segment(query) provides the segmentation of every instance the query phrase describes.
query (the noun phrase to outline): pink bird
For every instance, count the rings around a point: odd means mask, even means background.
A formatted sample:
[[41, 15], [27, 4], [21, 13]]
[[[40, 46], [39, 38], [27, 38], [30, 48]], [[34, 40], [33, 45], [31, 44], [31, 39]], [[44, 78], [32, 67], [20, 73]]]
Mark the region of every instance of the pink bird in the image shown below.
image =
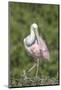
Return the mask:
[[31, 26], [30, 31], [30, 35], [25, 38], [24, 40], [24, 44], [25, 48], [30, 55], [36, 59], [37, 59], [37, 64], [35, 64], [30, 68], [28, 72], [31, 72], [29, 71], [33, 70], [33, 67], [34, 69], [36, 65], [37, 67], [36, 74], [36, 78], [38, 74], [39, 60], [40, 58], [44, 58], [45, 60], [49, 60], [49, 51], [45, 42], [42, 38], [43, 37], [39, 35], [38, 30], [38, 25], [35, 23], [34, 22]]

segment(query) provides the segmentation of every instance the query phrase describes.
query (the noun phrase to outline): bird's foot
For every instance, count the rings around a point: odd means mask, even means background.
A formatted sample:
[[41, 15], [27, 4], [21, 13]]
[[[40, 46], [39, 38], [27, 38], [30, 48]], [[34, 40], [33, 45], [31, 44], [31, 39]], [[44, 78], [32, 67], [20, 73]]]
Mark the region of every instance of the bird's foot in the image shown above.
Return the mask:
[[23, 74], [24, 80], [27, 80], [28, 78], [26, 74], [26, 72], [27, 71], [23, 70]]
[[39, 76], [35, 76], [35, 79], [39, 79]]

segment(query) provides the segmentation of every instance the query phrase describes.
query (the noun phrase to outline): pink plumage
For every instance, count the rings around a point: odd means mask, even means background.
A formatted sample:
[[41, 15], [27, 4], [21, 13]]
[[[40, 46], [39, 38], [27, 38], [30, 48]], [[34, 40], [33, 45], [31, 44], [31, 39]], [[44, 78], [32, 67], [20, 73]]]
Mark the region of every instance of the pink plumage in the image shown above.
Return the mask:
[[[42, 58], [50, 60], [49, 59], [49, 52], [47, 46], [45, 42], [42, 38], [43, 37], [39, 36], [38, 30], [36, 29], [38, 29], [37, 24], [32, 24], [31, 27], [31, 34], [24, 39], [24, 44], [27, 51], [30, 55], [37, 58]], [[30, 42], [30, 46], [29, 44]], [[33, 29], [34, 29], [34, 30], [33, 31]], [[32, 40], [32, 38], [33, 38], [33, 39]]]

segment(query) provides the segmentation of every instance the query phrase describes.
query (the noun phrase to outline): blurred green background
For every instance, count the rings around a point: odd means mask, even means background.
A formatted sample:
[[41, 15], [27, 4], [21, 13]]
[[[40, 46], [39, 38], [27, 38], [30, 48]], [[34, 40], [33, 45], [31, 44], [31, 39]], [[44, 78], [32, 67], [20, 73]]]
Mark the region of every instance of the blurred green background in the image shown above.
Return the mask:
[[[58, 5], [51, 5], [35, 4], [18, 3], [13, 2], [9, 2], [9, 26], [10, 42], [9, 44], [10, 48], [10, 52], [9, 69], [9, 86], [12, 87], [18, 87], [27, 86], [44, 85], [53, 85], [58, 84], [58, 31], [59, 33], [58, 28], [58, 14], [59, 16], [58, 9]], [[24, 45], [23, 41], [26, 36], [29, 35], [30, 31], [30, 25], [34, 22], [38, 24], [39, 29], [39, 33], [43, 35], [42, 36], [47, 44], [49, 49], [50, 55], [50, 59], [49, 61], [45, 61], [40, 62], [39, 71], [39, 75], [38, 73], [39, 77], [43, 80], [36, 80], [33, 78], [35, 75], [36, 68], [31, 72], [27, 75], [33, 80], [33, 82], [29, 80], [26, 80], [26, 82], [22, 76], [23, 72], [23, 70], [28, 70], [34, 63], [34, 62], [33, 58], [28, 55], [24, 47]], [[39, 60], [41, 61], [41, 59]]]

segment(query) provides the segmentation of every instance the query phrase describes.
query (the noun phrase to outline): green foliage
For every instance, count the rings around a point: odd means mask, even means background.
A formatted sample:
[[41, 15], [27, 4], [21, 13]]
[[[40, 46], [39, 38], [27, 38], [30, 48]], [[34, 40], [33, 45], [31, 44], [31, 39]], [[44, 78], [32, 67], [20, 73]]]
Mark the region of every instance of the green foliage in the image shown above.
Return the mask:
[[[58, 28], [58, 6], [56, 5], [46, 5], [36, 4], [32, 4], [18, 3], [10, 2], [9, 5], [9, 24], [10, 40], [10, 62], [9, 60], [10, 66], [10, 87], [27, 86], [43, 85], [47, 85], [58, 84], [58, 31], [59, 33]], [[40, 58], [39, 74], [39, 77], [41, 78], [38, 79], [35, 79], [35, 75], [36, 67], [35, 70], [30, 73], [31, 74], [27, 73], [27, 74], [30, 79], [28, 80], [24, 80], [23, 75], [22, 77], [23, 71], [23, 70], [27, 70], [32, 66], [34, 62], [33, 58], [29, 56], [25, 50], [23, 41], [26, 36], [30, 33], [30, 26], [33, 22], [37, 23], [39, 27], [39, 31], [42, 36], [47, 43], [49, 49], [50, 55], [50, 60], [48, 61], [42, 60], [42, 62]], [[42, 78], [41, 79], [41, 80], [39, 79]]]

